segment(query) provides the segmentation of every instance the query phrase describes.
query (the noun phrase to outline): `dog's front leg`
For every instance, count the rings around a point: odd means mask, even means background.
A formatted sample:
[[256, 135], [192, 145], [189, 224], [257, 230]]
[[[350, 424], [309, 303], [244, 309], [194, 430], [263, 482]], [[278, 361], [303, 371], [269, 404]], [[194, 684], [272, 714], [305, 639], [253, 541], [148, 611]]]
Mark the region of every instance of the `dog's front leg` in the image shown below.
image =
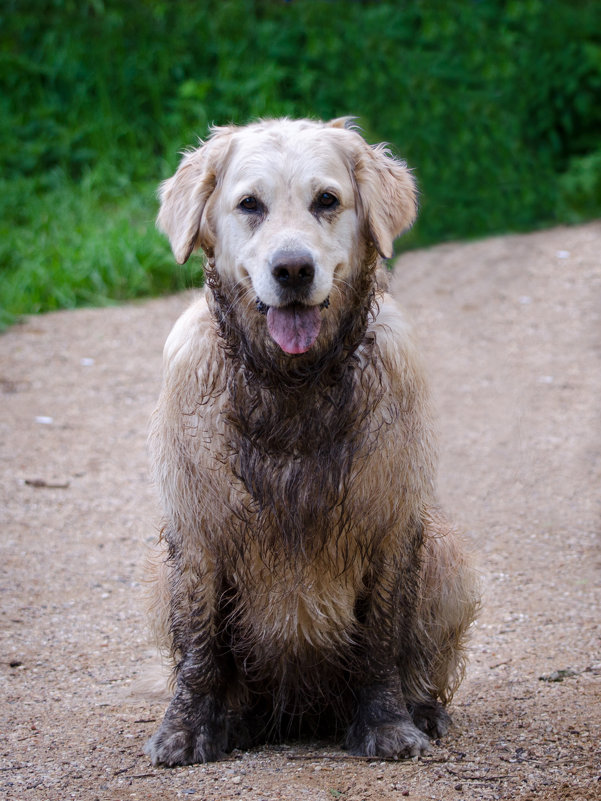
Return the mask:
[[[168, 767], [219, 760], [225, 753], [227, 745], [227, 718], [226, 709], [221, 692], [209, 689], [200, 690], [192, 683], [187, 682], [185, 678], [185, 668], [180, 668], [175, 693], [166, 712], [161, 726], [146, 744], [145, 751], [155, 766], [162, 765]], [[188, 655], [191, 662], [194, 658]]]
[[363, 599], [359, 623], [362, 631], [362, 642], [358, 657], [355, 713], [346, 738], [346, 747], [354, 755], [390, 757], [410, 757], [422, 755], [429, 750], [429, 738], [416, 727], [407, 708], [402, 673], [417, 669], [411, 662], [416, 658], [414, 644], [414, 625], [417, 602], [417, 585], [419, 574], [419, 556], [422, 540], [422, 526], [410, 523], [403, 544], [403, 553], [392, 558], [383, 558], [373, 573], [374, 578], [368, 596]]
[[159, 729], [146, 744], [145, 751], [150, 757], [154, 765], [172, 766], [215, 761], [223, 756], [227, 746], [227, 711], [225, 702], [226, 672], [218, 655], [218, 645], [215, 633], [217, 625], [212, 582], [196, 579], [192, 585], [190, 578], [174, 570], [171, 577], [172, 592], [170, 625], [174, 651], [179, 657], [175, 692]]
[[390, 758], [419, 756], [428, 752], [430, 747], [428, 737], [415, 726], [406, 706], [403, 696], [403, 690], [398, 672], [392, 672], [387, 678], [380, 676], [375, 682], [362, 686], [357, 693], [357, 704], [354, 718], [347, 734], [346, 747], [351, 754], [363, 756], [376, 756]]
[[227, 743], [226, 716], [224, 704], [215, 694], [210, 693], [199, 695], [178, 680], [177, 688], [159, 729], [150, 739], [145, 746], [145, 752], [156, 766], [162, 765], [168, 767], [219, 760], [224, 755]]

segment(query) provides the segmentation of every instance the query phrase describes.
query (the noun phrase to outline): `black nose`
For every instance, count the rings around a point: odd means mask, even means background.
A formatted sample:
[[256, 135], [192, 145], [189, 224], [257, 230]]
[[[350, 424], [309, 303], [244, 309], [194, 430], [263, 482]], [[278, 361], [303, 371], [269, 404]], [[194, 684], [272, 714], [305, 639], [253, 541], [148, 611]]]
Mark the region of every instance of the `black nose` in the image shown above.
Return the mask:
[[287, 250], [283, 250], [275, 253], [271, 261], [272, 265], [272, 274], [278, 284], [284, 288], [295, 290], [307, 287], [312, 283], [315, 273], [315, 266], [311, 254], [307, 251], [302, 250], [298, 251]]

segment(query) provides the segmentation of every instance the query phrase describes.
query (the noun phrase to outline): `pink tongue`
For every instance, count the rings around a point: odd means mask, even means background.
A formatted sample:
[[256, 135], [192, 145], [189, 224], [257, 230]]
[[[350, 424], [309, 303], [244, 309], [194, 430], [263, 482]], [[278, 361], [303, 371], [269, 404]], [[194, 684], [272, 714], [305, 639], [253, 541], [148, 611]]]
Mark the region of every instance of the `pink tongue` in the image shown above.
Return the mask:
[[291, 354], [299, 354], [304, 353], [310, 349], [319, 335], [321, 320], [320, 310], [318, 306], [309, 307], [297, 305], [278, 308], [270, 307], [267, 313], [267, 325], [270, 334], [284, 352]]

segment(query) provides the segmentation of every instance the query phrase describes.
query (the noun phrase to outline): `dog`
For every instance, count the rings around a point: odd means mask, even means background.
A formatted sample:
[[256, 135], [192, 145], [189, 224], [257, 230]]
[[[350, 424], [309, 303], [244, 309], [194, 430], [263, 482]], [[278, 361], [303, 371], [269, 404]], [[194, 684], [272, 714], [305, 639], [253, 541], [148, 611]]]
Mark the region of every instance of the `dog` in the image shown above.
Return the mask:
[[448, 704], [465, 671], [465, 638], [479, 602], [474, 574], [456, 533], [439, 510], [434, 489], [435, 449], [426, 380], [406, 319], [387, 289], [382, 260], [392, 256], [394, 239], [415, 221], [417, 192], [412, 174], [384, 145], [370, 146], [347, 118], [329, 122], [281, 119], [213, 129], [207, 141], [184, 155], [176, 174], [161, 185], [158, 226], [169, 238], [176, 261], [181, 264], [199, 247], [206, 256], [206, 291], [176, 323], [165, 345], [163, 386], [150, 431], [150, 454], [165, 516], [154, 619], [173, 660], [173, 696], [160, 727], [145, 746], [154, 765], [171, 766], [217, 760], [232, 749], [305, 736], [339, 737], [350, 754], [390, 758], [422, 755], [449, 727]]

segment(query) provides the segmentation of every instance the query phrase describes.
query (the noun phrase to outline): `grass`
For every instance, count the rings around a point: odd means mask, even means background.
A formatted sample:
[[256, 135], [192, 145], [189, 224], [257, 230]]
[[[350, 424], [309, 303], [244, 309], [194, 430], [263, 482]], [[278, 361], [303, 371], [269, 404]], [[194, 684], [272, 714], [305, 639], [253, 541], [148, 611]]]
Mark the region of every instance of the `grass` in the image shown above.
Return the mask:
[[98, 185], [101, 176], [91, 171], [77, 184], [60, 180], [50, 191], [42, 192], [35, 181], [23, 179], [9, 190], [0, 181], [0, 195], [6, 205], [18, 198], [18, 208], [6, 209], [0, 204], [0, 262], [4, 268], [0, 287], [0, 327], [5, 327], [24, 314], [82, 306], [105, 305], [124, 300], [175, 291], [202, 282], [200, 260], [193, 259], [182, 267], [175, 264], [167, 241], [154, 227], [156, 183], [131, 184], [127, 180], [106, 185], [106, 173], [102, 174], [102, 186]]

